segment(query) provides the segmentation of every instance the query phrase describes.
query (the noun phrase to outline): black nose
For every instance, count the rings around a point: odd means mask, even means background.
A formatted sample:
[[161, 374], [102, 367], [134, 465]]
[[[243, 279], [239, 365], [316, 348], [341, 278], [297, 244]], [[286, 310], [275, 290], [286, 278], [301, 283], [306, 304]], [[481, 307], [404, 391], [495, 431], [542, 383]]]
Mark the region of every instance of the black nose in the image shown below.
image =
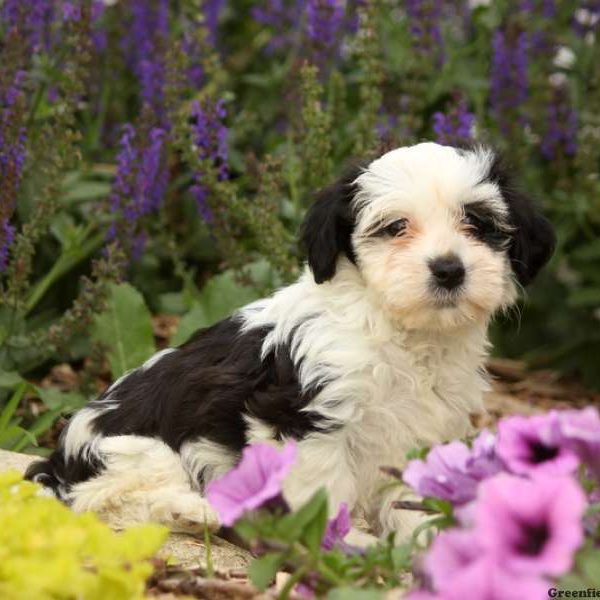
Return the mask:
[[465, 278], [465, 268], [460, 258], [453, 253], [430, 260], [429, 266], [436, 284], [440, 287], [450, 290], [455, 288], [461, 285]]

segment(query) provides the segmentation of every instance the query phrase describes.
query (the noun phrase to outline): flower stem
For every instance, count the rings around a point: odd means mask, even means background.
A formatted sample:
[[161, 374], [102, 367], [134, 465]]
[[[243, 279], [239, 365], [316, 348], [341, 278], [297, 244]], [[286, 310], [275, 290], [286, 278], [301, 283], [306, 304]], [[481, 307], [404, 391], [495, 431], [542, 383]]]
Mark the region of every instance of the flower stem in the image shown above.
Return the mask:
[[281, 591], [278, 597], [281, 600], [286, 600], [297, 583], [299, 583], [305, 575], [310, 571], [310, 565], [304, 565], [289, 577]]

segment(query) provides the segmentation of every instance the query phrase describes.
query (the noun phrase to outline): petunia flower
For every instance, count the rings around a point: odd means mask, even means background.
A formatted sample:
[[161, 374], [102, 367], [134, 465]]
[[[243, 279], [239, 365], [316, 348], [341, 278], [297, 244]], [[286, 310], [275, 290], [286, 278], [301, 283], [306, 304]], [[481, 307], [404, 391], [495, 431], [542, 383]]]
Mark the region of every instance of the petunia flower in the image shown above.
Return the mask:
[[457, 573], [461, 572], [481, 557], [481, 548], [473, 532], [469, 530], [452, 529], [440, 533], [435, 539], [423, 562], [423, 567], [425, 572], [431, 580], [434, 588], [440, 590], [452, 585]]
[[581, 461], [585, 463], [596, 477], [600, 480], [600, 415], [595, 407], [588, 407], [581, 410], [570, 410], [557, 413], [560, 423], [560, 432], [565, 444], [575, 452], [579, 457]]
[[531, 480], [506, 474], [501, 474], [481, 484], [475, 509], [475, 525], [479, 542], [487, 554], [494, 557], [508, 570], [517, 574], [558, 576], [566, 572], [572, 566], [574, 554], [583, 541], [582, 517], [586, 506], [585, 497], [580, 487], [572, 478], [565, 476], [555, 476], [551, 477], [540, 475]]
[[498, 440], [496, 446], [496, 452], [508, 469], [515, 474], [528, 475], [541, 474], [558, 475], [571, 473], [576, 470], [579, 464], [579, 459], [573, 448], [565, 442], [561, 429], [561, 420], [556, 410], [547, 414], [530, 417], [515, 416], [503, 419], [498, 426]]
[[441, 600], [541, 600], [548, 598], [548, 590], [551, 584], [542, 577], [526, 574], [516, 576], [497, 562], [488, 558], [482, 558], [458, 573], [451, 584], [437, 597]]
[[410, 461], [403, 475], [403, 480], [422, 496], [430, 496], [449, 501], [457, 505], [466, 504], [475, 498], [477, 487], [482, 480], [495, 474], [501, 470], [501, 465], [494, 452], [494, 436], [485, 429], [474, 442], [472, 450], [468, 448], [464, 443], [455, 441], [447, 444], [434, 447], [427, 456], [426, 460], [416, 460]]
[[346, 503], [341, 503], [337, 514], [334, 518], [329, 520], [328, 524], [321, 543], [321, 547], [326, 550], [332, 550], [338, 543], [342, 542], [351, 529], [351, 520], [349, 511]]
[[499, 561], [483, 547], [478, 538], [478, 530], [463, 530], [455, 529], [440, 533], [434, 541], [423, 563], [423, 569], [431, 587], [439, 593], [421, 590], [408, 595], [409, 600], [426, 600], [430, 599], [449, 600], [520, 600], [524, 598], [534, 600], [547, 597], [548, 582], [540, 576], [517, 574], [507, 571]]
[[471, 450], [471, 454], [467, 462], [467, 469], [469, 473], [479, 481], [495, 475], [504, 469], [496, 451], [496, 444], [497, 436], [484, 428], [473, 441]]
[[207, 486], [206, 496], [219, 515], [224, 526], [231, 526], [247, 511], [258, 509], [270, 500], [281, 494], [283, 481], [290, 471], [296, 459], [297, 449], [294, 442], [289, 442], [281, 450], [269, 444], [259, 443], [248, 446], [244, 449], [240, 463], [233, 469], [220, 478], [213, 481]]

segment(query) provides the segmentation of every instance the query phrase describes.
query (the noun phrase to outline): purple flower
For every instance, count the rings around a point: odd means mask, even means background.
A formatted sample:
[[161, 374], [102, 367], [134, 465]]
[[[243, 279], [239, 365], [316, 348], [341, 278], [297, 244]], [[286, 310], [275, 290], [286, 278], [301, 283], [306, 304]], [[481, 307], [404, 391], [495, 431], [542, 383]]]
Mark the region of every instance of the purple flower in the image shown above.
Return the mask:
[[472, 451], [463, 443], [457, 441], [434, 447], [427, 456], [426, 460], [416, 460], [410, 461], [403, 475], [403, 480], [422, 496], [434, 497], [449, 501], [457, 505], [466, 504], [475, 498], [478, 485], [480, 481], [499, 472], [501, 466], [494, 453], [493, 444], [493, 437], [486, 429], [476, 438]]
[[253, 7], [251, 13], [253, 19], [257, 22], [273, 29], [274, 34], [267, 47], [269, 51], [274, 52], [291, 46], [293, 42], [293, 36], [289, 34], [294, 30], [301, 17], [304, 4], [304, 0], [270, 0], [262, 5]]
[[322, 66], [330, 58], [338, 40], [345, 13], [345, 2], [342, 0], [308, 0], [306, 6], [307, 26], [307, 35], [313, 46], [314, 60], [315, 63]]
[[406, 0], [406, 9], [409, 19], [409, 24], [413, 45], [418, 54], [425, 58], [432, 59], [439, 65], [443, 63], [444, 59], [444, 47], [441, 29], [441, 19], [443, 11], [443, 2], [440, 0]]
[[[432, 586], [440, 594], [429, 597], [447, 600], [519, 600], [526, 598], [534, 599], [547, 597], [548, 582], [541, 578], [527, 575], [517, 575], [509, 571], [483, 548], [478, 539], [475, 531], [468, 531], [455, 529], [440, 533], [434, 541], [423, 563], [423, 569]], [[421, 598], [417, 594], [408, 598]]]
[[519, 6], [520, 11], [531, 14], [538, 13], [547, 18], [553, 18], [556, 14], [556, 9], [555, 0], [521, 0]]
[[552, 99], [547, 108], [547, 127], [541, 143], [541, 150], [544, 157], [550, 161], [558, 155], [573, 156], [577, 150], [578, 117], [577, 113], [573, 107], [566, 86], [562, 85], [552, 90]]
[[561, 435], [568, 447], [572, 449], [587, 466], [599, 481], [600, 479], [600, 415], [595, 407], [588, 407], [581, 410], [576, 410], [562, 411], [557, 413], [560, 424]]
[[164, 53], [168, 34], [169, 16], [169, 5], [168, 0], [131, 0], [130, 5], [131, 21], [128, 34], [124, 40], [128, 63], [137, 77], [140, 84], [142, 101], [152, 107], [158, 115], [162, 115], [163, 109], [165, 73], [165, 58]]
[[14, 241], [15, 231], [14, 227], [5, 219], [0, 228], [0, 273], [6, 269], [10, 247]]
[[68, 0], [64, 0], [62, 8], [64, 21], [79, 21], [82, 15], [80, 6]]
[[493, 49], [490, 96], [493, 111], [502, 128], [506, 130], [510, 129], [515, 112], [526, 99], [528, 94], [528, 43], [526, 33], [520, 33], [510, 39], [505, 32], [499, 30], [494, 34], [492, 43]]
[[471, 531], [465, 531], [457, 529], [441, 532], [435, 539], [423, 562], [423, 567], [426, 573], [430, 578], [435, 589], [440, 590], [452, 585], [452, 581], [458, 572], [462, 571], [481, 557], [481, 549], [477, 540]]
[[23, 90], [26, 74], [18, 69], [16, 72], [5, 74], [7, 88], [0, 90], [0, 179], [1, 183], [0, 188], [0, 273], [6, 269], [10, 247], [14, 241], [15, 231], [10, 222], [15, 207], [26, 158], [26, 130], [24, 126], [25, 95]]
[[9, 31], [18, 30], [24, 33], [32, 53], [50, 49], [51, 44], [50, 29], [54, 18], [55, 0], [33, 0], [29, 3], [22, 0], [5, 0], [0, 8], [0, 16], [7, 26]]
[[94, 46], [98, 52], [102, 52], [107, 49], [108, 41], [107, 34], [103, 26], [102, 22], [106, 9], [106, 5], [104, 0], [93, 0], [91, 7], [91, 17], [92, 31], [91, 35]]
[[574, 450], [565, 443], [561, 430], [561, 422], [557, 413], [553, 411], [545, 415], [529, 417], [516, 416], [503, 419], [498, 426], [498, 440], [496, 446], [496, 452], [509, 471], [517, 474], [530, 475], [543, 473], [553, 475], [559, 475], [573, 472], [579, 466], [579, 460]]
[[111, 211], [116, 215], [115, 223], [108, 232], [108, 239], [111, 240], [117, 237], [129, 247], [132, 258], [140, 257], [146, 240], [140, 221], [143, 217], [158, 210], [166, 193], [168, 174], [164, 160], [166, 131], [156, 126], [139, 136], [134, 127], [128, 124], [124, 127], [120, 142], [120, 151], [117, 157], [117, 172], [110, 198]]
[[211, 482], [207, 488], [206, 496], [219, 515], [223, 524], [230, 527], [246, 512], [260, 508], [268, 501], [281, 494], [283, 481], [290, 471], [296, 459], [297, 451], [295, 443], [289, 442], [280, 450], [268, 444], [260, 443], [245, 447], [239, 465], [220, 478]]
[[329, 520], [326, 530], [321, 543], [322, 548], [326, 550], [332, 550], [338, 543], [342, 542], [351, 529], [351, 520], [349, 511], [346, 503], [341, 503], [337, 515], [333, 519]]
[[518, 574], [559, 576], [569, 570], [573, 563], [574, 554], [583, 542], [583, 532], [582, 519], [586, 505], [585, 497], [579, 485], [572, 478], [559, 476], [549, 477], [540, 475], [533, 479], [526, 479], [506, 474], [501, 474], [482, 483], [475, 511], [475, 521], [478, 541], [488, 555], [493, 557], [509, 571]]
[[[213, 106], [206, 103], [202, 105], [197, 101], [192, 104], [192, 128], [193, 140], [198, 152], [199, 160], [208, 168], [216, 168], [218, 181], [224, 181], [229, 177], [228, 160], [228, 130], [223, 123], [226, 113], [224, 102], [218, 101]], [[195, 173], [194, 182], [191, 191], [195, 198], [200, 216], [209, 224], [213, 218], [207, 202], [208, 189], [203, 180], [206, 176], [206, 172]]]
[[224, 6], [225, 6], [226, 0], [204, 0], [203, 5], [206, 27], [208, 31], [210, 41], [214, 44], [217, 38], [217, 32], [220, 16]]
[[433, 129], [436, 135], [436, 141], [443, 145], [455, 146], [467, 142], [472, 139], [472, 132], [475, 121], [475, 115], [469, 111], [464, 97], [459, 97], [448, 113], [436, 112], [433, 116]]

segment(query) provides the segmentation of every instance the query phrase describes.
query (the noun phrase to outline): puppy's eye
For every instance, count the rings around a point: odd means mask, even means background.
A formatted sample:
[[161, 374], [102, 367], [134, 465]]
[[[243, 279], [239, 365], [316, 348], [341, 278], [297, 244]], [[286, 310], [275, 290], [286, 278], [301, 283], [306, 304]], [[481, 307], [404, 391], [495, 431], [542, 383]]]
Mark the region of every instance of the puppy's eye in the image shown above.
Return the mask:
[[399, 237], [404, 234], [408, 226], [408, 220], [405, 218], [394, 221], [383, 228], [382, 228], [381, 232], [386, 235], [394, 237]]
[[469, 228], [480, 231], [486, 228], [487, 225], [481, 218], [474, 214], [469, 212], [466, 212], [462, 219], [462, 223]]

